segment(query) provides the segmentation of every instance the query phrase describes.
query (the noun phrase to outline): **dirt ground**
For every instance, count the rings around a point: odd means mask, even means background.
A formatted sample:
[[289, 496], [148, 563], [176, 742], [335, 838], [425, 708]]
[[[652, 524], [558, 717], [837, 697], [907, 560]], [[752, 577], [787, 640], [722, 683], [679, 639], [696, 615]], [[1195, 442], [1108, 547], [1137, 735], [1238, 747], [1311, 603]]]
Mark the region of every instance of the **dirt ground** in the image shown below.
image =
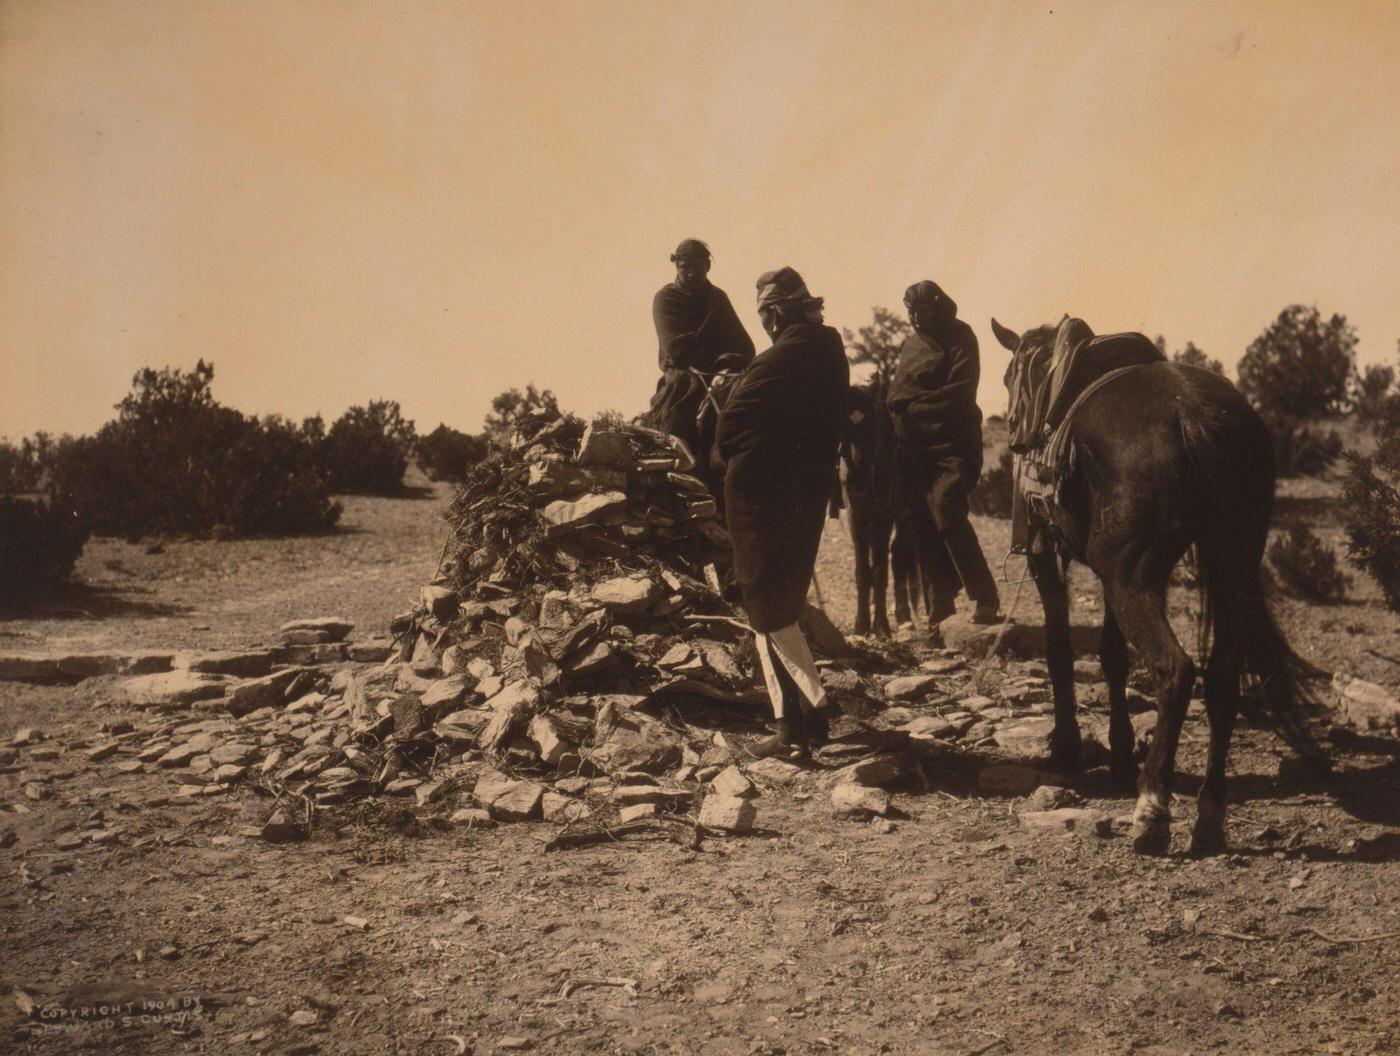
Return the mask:
[[[1197, 861], [1183, 854], [1204, 747], [1204, 722], [1189, 723], [1180, 758], [1175, 853], [1160, 860], [1133, 855], [1126, 839], [1027, 832], [1016, 822], [1017, 799], [975, 791], [979, 759], [952, 750], [925, 768], [927, 786], [900, 791], [893, 830], [834, 818], [820, 769], [759, 798], [759, 834], [686, 847], [660, 839], [545, 853], [546, 824], [441, 830], [376, 810], [299, 845], [272, 846], [238, 834], [267, 808], [247, 791], [175, 804], [167, 774], [120, 777], [81, 754], [102, 724], [142, 718], [124, 704], [114, 677], [63, 687], [0, 682], [0, 745], [20, 727], [38, 727], [60, 752], [44, 765], [52, 795], [27, 802], [23, 759], [0, 766], [3, 983], [67, 1008], [122, 1005], [123, 1015], [75, 1022], [33, 1020], [7, 999], [0, 1017], [0, 1050], [27, 1053], [689, 1053], [1011, 1054], [1392, 1053], [1400, 1051], [1400, 834], [1400, 741], [1352, 734], [1335, 740], [1337, 775], [1318, 783], [1296, 776], [1270, 734], [1242, 729], [1231, 759], [1231, 854]], [[234, 542], [166, 542], [160, 552], [107, 539], [91, 543], [78, 571], [85, 584], [45, 616], [0, 622], [0, 652], [237, 646], [269, 641], [286, 618], [336, 614], [357, 622], [357, 638], [381, 632], [433, 571], [442, 542], [446, 488], [426, 488], [415, 499], [347, 499], [342, 531], [318, 537]], [[1291, 640], [1318, 665], [1400, 685], [1400, 641], [1373, 584], [1359, 578], [1346, 604], [1319, 608], [1284, 600], [1279, 607]], [[834, 523], [824, 545], [819, 577], [829, 611], [849, 627], [849, 551]], [[1336, 544], [1325, 483], [1286, 490], [1279, 519], [1304, 518]], [[1094, 771], [1076, 785], [1095, 807], [1122, 815], [1132, 803]], [[1075, 582], [1076, 622], [1096, 623], [1099, 590], [1082, 570]], [[112, 841], [59, 850], [59, 835], [84, 825], [116, 832]], [[977, 520], [988, 554], [1005, 552], [1005, 525]], [[1179, 628], [1189, 631], [1193, 601], [1184, 591], [1172, 600]], [[1039, 604], [1027, 583], [1014, 614], [1032, 620]]]

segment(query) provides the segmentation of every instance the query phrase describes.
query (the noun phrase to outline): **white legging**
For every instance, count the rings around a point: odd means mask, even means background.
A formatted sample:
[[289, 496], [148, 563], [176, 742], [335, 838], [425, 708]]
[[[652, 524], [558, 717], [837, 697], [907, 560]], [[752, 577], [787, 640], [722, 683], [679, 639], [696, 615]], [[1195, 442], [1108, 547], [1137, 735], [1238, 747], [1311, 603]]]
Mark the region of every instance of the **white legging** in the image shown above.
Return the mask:
[[826, 694], [810, 650], [798, 624], [794, 623], [775, 632], [755, 632], [758, 652], [775, 718], [784, 718], [784, 695], [781, 682], [772, 658], [776, 655], [785, 670], [804, 698], [809, 710], [824, 705]]

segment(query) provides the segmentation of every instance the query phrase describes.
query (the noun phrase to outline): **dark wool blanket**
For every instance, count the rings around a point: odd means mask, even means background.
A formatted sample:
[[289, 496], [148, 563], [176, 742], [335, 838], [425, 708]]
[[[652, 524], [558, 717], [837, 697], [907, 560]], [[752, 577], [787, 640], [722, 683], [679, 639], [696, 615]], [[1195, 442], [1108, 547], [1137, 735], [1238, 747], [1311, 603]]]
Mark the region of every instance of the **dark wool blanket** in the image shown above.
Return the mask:
[[743, 374], [719, 419], [718, 449], [726, 464], [725, 485], [726, 518], [734, 547], [736, 576], [751, 627], [760, 632], [776, 631], [799, 620], [811, 580], [828, 501], [834, 485], [839, 443], [845, 423], [850, 373], [839, 333], [830, 327], [802, 322], [784, 329], [772, 347], [757, 357]]
[[936, 463], [951, 457], [967, 463], [975, 462], [980, 472], [982, 444], [981, 428], [982, 416], [976, 400], [980, 374], [979, 346], [974, 333], [968, 325], [956, 319], [946, 325], [936, 341], [916, 332], [905, 340], [886, 399], [894, 422], [896, 435], [906, 460]]
[[653, 301], [653, 316], [659, 344], [658, 359], [663, 373], [652, 399], [649, 418], [653, 426], [691, 442], [695, 431], [694, 421], [704, 396], [704, 383], [684, 370], [689, 367], [708, 373], [743, 370], [754, 358], [754, 345], [723, 290], [709, 283], [697, 291], [683, 290], [673, 282], [659, 289]]

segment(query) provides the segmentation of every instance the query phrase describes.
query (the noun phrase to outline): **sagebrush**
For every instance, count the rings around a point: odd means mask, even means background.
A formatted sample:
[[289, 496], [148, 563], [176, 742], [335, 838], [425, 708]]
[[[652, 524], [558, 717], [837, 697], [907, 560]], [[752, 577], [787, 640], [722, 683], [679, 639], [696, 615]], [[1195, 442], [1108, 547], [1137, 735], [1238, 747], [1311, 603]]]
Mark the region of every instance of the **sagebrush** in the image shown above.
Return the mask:
[[1294, 524], [1283, 534], [1275, 538], [1267, 550], [1267, 555], [1283, 588], [1299, 598], [1318, 603], [1330, 603], [1342, 600], [1351, 582], [1351, 577], [1345, 574], [1339, 566], [1335, 551], [1329, 547], [1306, 525]]
[[395, 401], [375, 400], [364, 406], [353, 406], [334, 422], [322, 441], [321, 455], [325, 473], [332, 489], [335, 493], [390, 495], [399, 493], [403, 487], [403, 476], [416, 441], [414, 422], [403, 418], [399, 404]]
[[983, 472], [981, 478], [969, 497], [970, 507], [973, 513], [1008, 520], [1012, 513], [1013, 459], [1010, 451], [1003, 451], [997, 465]]
[[0, 496], [0, 607], [26, 601], [39, 591], [68, 578], [89, 536], [71, 505], [61, 501]]
[[222, 535], [282, 534], [326, 529], [335, 524], [342, 509], [333, 500], [322, 468], [316, 432], [273, 417], [260, 420], [216, 403], [211, 392], [214, 366], [200, 361], [192, 371], [143, 369], [134, 377], [132, 391], [118, 406], [118, 416], [92, 436], [60, 442], [51, 459], [49, 487], [52, 494], [68, 495], [81, 525], [95, 533], [134, 539], [155, 535]]
[[1376, 423], [1377, 449], [1371, 458], [1350, 452], [1346, 456], [1346, 471], [1343, 481], [1342, 517], [1348, 539], [1348, 558], [1353, 564], [1369, 573], [1378, 582], [1388, 607], [1400, 613], [1400, 494], [1395, 486], [1400, 474], [1400, 396], [1391, 395], [1381, 404]]
[[441, 424], [425, 436], [418, 436], [415, 447], [415, 458], [426, 475], [433, 481], [465, 482], [470, 468], [486, 457], [490, 450], [490, 442], [485, 435], [471, 435]]

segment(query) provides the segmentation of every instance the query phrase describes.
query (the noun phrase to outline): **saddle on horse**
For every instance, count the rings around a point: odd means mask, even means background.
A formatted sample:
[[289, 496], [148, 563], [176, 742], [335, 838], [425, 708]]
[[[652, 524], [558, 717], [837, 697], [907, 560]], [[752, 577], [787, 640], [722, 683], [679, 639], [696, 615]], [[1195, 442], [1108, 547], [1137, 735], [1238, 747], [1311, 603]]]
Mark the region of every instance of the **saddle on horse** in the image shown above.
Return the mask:
[[1123, 372], [1166, 359], [1161, 351], [1140, 332], [1096, 336], [1082, 319], [1067, 317], [1060, 323], [1053, 344], [1031, 353], [1024, 367], [1022, 383], [1030, 386], [1022, 413], [1027, 416], [1013, 436], [1015, 487], [1029, 525], [1013, 525], [1013, 549], [1024, 551], [1026, 543], [1034, 545], [1031, 527], [1052, 527], [1051, 507], [1056, 503], [1059, 489], [1073, 465], [1074, 452], [1068, 436], [1076, 412], [1093, 393]]

